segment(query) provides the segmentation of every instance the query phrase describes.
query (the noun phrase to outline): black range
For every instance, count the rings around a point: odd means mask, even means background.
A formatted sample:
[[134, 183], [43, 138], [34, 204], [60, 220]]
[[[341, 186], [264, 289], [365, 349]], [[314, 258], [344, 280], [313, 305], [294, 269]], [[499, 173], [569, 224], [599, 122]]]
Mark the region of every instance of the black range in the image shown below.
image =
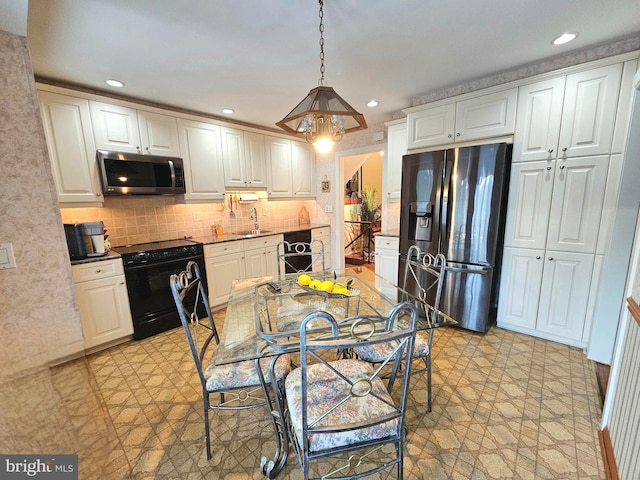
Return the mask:
[[[198, 264], [206, 286], [206, 274], [203, 249], [203, 244], [186, 239], [170, 240], [113, 247], [122, 257], [134, 329], [133, 340], [139, 340], [179, 326], [180, 321], [170, 288], [169, 281], [170, 275], [184, 270], [188, 262], [192, 260]], [[195, 298], [186, 303], [193, 306]]]

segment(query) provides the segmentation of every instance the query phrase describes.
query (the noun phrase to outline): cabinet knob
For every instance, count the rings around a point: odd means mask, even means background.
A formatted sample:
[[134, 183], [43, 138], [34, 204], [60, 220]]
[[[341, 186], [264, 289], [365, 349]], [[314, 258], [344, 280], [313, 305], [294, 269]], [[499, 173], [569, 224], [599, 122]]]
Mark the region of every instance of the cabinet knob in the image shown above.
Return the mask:
[[552, 257], [548, 257], [549, 262], [550, 261], [553, 261], [555, 259]]
[[547, 170], [551, 170], [552, 167], [551, 166], [547, 166], [546, 168]]
[[103, 271], [100, 269], [96, 269], [96, 273], [100, 273]]
[[146, 147], [145, 149], [148, 153], [150, 151], [149, 148], [150, 147]]
[[141, 152], [141, 147], [140, 146], [136, 146], [136, 150], [139, 152]]
[[460, 132], [459, 132], [455, 135], [459, 137], [461, 135]]
[[549, 149], [548, 152], [549, 154], [553, 153], [553, 149]]
[[125, 282], [120, 282], [119, 285], [125, 285]]
[[535, 258], [538, 260], [542, 259], [541, 258], [541, 256], [536, 256]]
[[566, 147], [561, 150], [564, 152], [568, 151], [567, 150], [567, 147]]
[[448, 138], [452, 138], [452, 134], [448, 134]]
[[560, 167], [559, 167], [561, 170], [565, 168], [565, 165], [560, 165]]

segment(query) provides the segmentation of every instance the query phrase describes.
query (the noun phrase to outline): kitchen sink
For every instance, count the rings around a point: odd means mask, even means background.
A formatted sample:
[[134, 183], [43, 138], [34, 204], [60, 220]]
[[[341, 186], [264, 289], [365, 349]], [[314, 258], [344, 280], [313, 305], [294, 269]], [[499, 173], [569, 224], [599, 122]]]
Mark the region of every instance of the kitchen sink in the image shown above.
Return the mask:
[[260, 229], [258, 230], [249, 230], [245, 231], [237, 232], [237, 235], [247, 238], [248, 237], [254, 237], [263, 234], [271, 233], [271, 231], [267, 230]]

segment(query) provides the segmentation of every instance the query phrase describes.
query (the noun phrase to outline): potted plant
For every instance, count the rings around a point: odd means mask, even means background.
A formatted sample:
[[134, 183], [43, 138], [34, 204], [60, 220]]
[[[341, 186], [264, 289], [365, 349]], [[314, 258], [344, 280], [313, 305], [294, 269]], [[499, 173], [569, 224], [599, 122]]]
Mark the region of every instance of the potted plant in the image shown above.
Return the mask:
[[361, 219], [363, 221], [367, 221], [374, 222], [375, 213], [377, 209], [376, 196], [377, 193], [375, 188], [365, 186], [362, 190]]

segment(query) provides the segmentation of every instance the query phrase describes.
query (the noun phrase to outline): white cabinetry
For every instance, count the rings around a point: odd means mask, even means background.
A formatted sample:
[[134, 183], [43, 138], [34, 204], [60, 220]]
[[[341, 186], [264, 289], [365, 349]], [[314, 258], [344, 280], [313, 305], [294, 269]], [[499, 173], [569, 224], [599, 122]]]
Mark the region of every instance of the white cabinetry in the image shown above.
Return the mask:
[[[330, 227], [326, 226], [328, 227], [315, 228], [311, 230], [311, 237], [312, 241], [317, 240], [322, 241], [324, 250], [324, 263], [325, 269], [330, 269], [332, 265], [331, 246]], [[312, 266], [314, 272], [322, 270], [322, 264], [319, 260], [314, 262]]]
[[523, 249], [507, 247], [504, 250], [503, 265], [503, 276], [500, 289], [500, 304], [498, 322], [499, 326], [506, 325], [510, 329], [539, 336], [571, 345], [580, 346], [584, 344], [583, 337], [593, 269], [594, 255], [546, 250]]
[[298, 197], [314, 197], [314, 188], [315, 154], [310, 146], [284, 138], [269, 136], [265, 136], [265, 149], [267, 168], [268, 195], [273, 198]]
[[504, 135], [512, 134], [515, 128], [517, 88], [513, 88], [486, 95], [428, 108], [414, 108], [405, 110], [408, 114], [408, 149], [414, 149]]
[[272, 235], [270, 236], [260, 237], [244, 240], [246, 276], [251, 277], [271, 276], [276, 277], [278, 273], [277, 268], [277, 253], [276, 248], [278, 244], [283, 241], [283, 235]]
[[209, 294], [210, 307], [218, 306], [227, 303], [231, 291], [233, 280], [245, 277], [245, 256], [242, 239], [237, 241], [227, 242], [218, 244], [206, 245], [204, 247], [205, 265], [206, 269]]
[[388, 124], [388, 130], [387, 134], [388, 138], [387, 153], [385, 160], [384, 190], [388, 200], [393, 199], [400, 199], [401, 195], [402, 171], [402, 158], [407, 152], [407, 125], [406, 120], [396, 124]]
[[266, 188], [266, 169], [264, 135], [226, 127], [221, 127], [222, 143], [222, 155], [224, 167], [224, 182], [226, 187], [233, 188]]
[[49, 92], [39, 92], [39, 102], [52, 171], [59, 203], [95, 203], [103, 201], [96, 158], [96, 149], [93, 136], [88, 100], [76, 98]]
[[178, 137], [177, 119], [171, 116], [138, 110], [132, 108], [93, 101], [90, 101], [91, 115], [95, 140], [97, 149], [113, 150], [115, 151], [166, 156], [180, 156]]
[[375, 273], [384, 278], [393, 284], [397, 286], [398, 278], [399, 250], [399, 238], [393, 236], [375, 235]]
[[549, 159], [559, 156], [568, 157], [608, 154], [611, 150], [617, 103], [623, 64], [614, 64], [520, 87], [518, 95], [517, 126], [514, 138], [513, 162]]
[[92, 348], [102, 345], [112, 344], [118, 340], [127, 339], [133, 332], [133, 326], [123, 268], [121, 259], [115, 259], [76, 265], [72, 265], [72, 273], [76, 290], [86, 349]]
[[222, 199], [225, 193], [223, 166], [221, 156], [221, 147], [220, 127], [213, 124], [180, 119], [178, 121], [180, 145], [184, 158], [185, 181], [186, 187], [185, 200], [213, 200]]

